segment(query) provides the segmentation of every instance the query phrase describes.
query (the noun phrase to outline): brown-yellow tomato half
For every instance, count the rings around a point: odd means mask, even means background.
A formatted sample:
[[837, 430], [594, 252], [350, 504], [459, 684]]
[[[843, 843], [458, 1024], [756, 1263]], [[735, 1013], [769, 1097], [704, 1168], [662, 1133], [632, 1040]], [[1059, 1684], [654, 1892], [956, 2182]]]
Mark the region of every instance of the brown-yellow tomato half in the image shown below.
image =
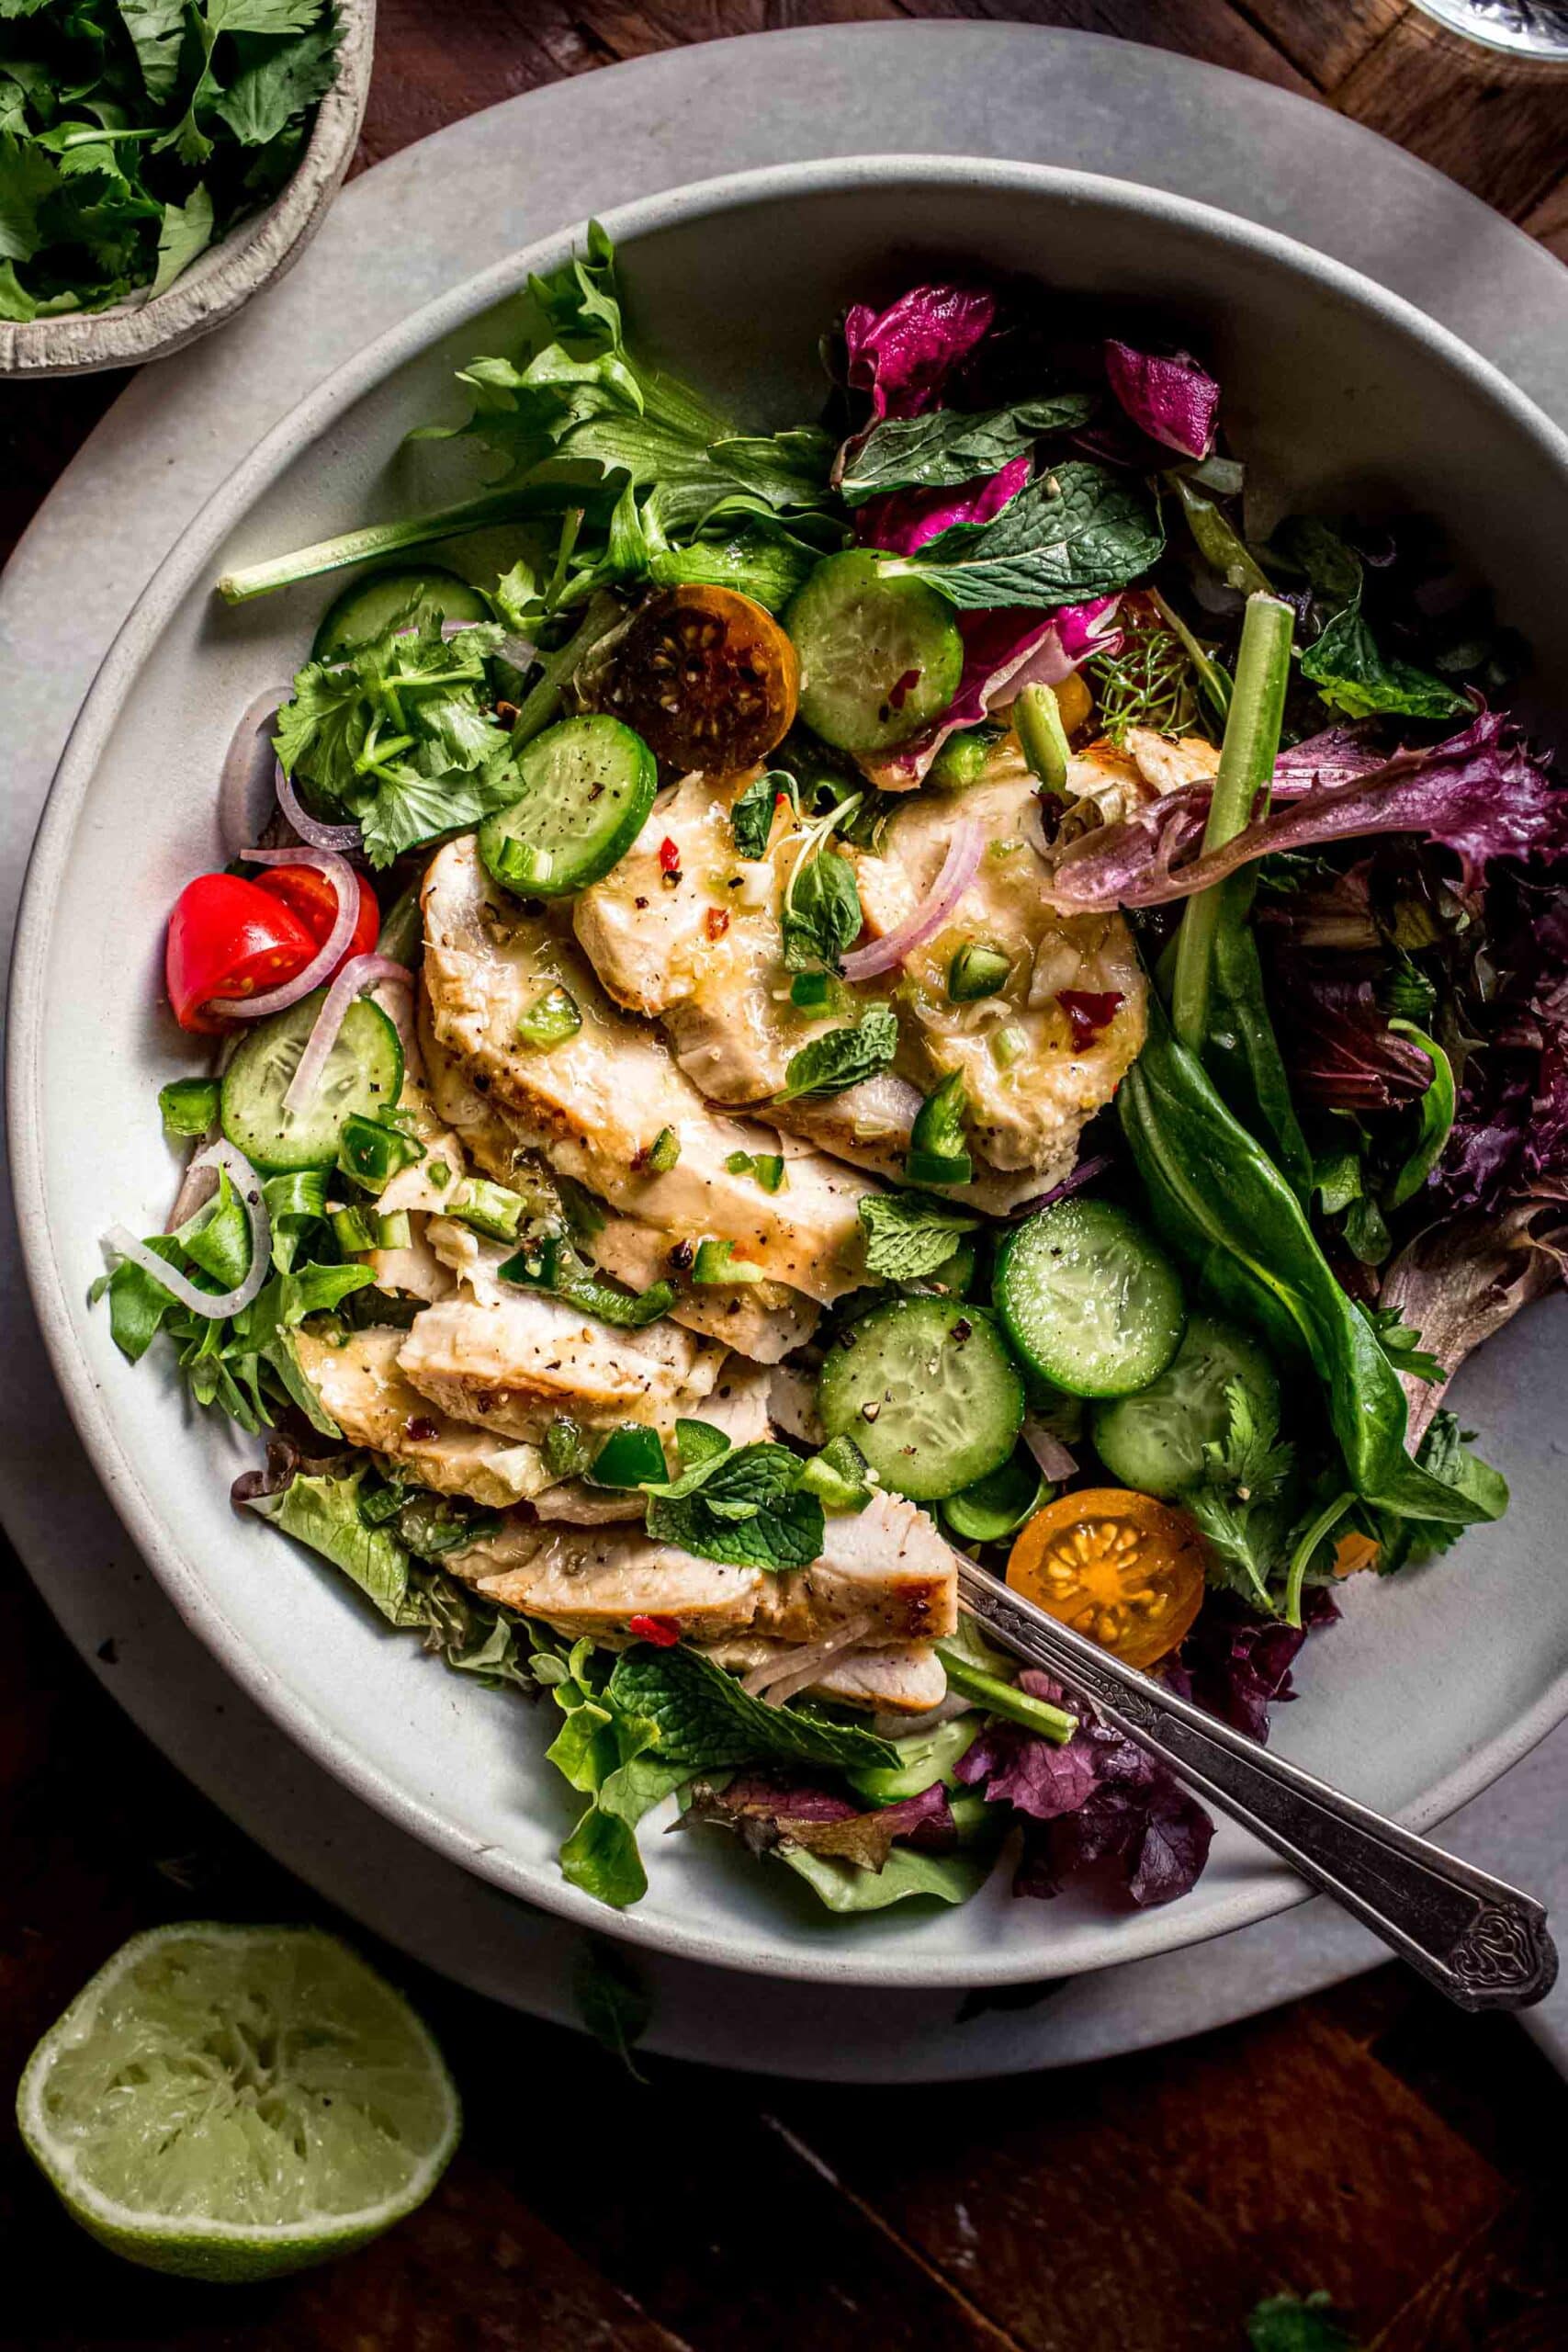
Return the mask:
[[658, 593], [640, 608], [619, 640], [603, 705], [639, 734], [666, 766], [716, 775], [744, 770], [766, 757], [794, 722], [798, 698], [799, 665], [792, 640], [763, 606], [738, 592], [716, 585], [691, 584]]
[[1020, 1532], [1010, 1557], [1006, 1581], [1025, 1598], [1135, 1668], [1145, 1668], [1173, 1649], [1190, 1628], [1203, 1598], [1205, 1574], [1201, 1539], [1185, 1514], [1145, 1494], [1119, 1488], [1100, 1488], [1065, 1494], [1033, 1516]]

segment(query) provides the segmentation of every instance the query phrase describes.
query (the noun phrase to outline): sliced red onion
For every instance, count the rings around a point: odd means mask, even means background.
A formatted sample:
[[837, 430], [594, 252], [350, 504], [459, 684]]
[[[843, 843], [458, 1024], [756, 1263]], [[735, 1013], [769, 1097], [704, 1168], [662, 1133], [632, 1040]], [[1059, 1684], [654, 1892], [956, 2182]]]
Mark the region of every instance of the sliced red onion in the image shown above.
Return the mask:
[[908, 918], [863, 948], [852, 950], [842, 958], [843, 977], [853, 985], [901, 966], [908, 955], [942, 927], [975, 878], [984, 844], [983, 830], [976, 819], [965, 817], [955, 825], [941, 872], [931, 891]]
[[254, 697], [237, 724], [224, 760], [219, 788], [219, 833], [227, 857], [235, 857], [244, 842], [254, 838], [269, 813], [266, 797], [272, 780], [273, 755], [270, 738], [278, 706], [288, 698], [288, 688], [269, 687]]
[[1032, 1417], [1026, 1417], [1021, 1430], [1021, 1439], [1043, 1477], [1051, 1482], [1060, 1484], [1075, 1476], [1077, 1469], [1076, 1458], [1062, 1442]]
[[227, 1171], [234, 1184], [246, 1215], [252, 1245], [251, 1263], [243, 1283], [225, 1294], [213, 1294], [200, 1288], [123, 1227], [113, 1227], [107, 1237], [107, 1244], [123, 1259], [133, 1261], [187, 1308], [204, 1317], [219, 1321], [239, 1313], [255, 1298], [266, 1280], [271, 1260], [271, 1225], [261, 1180], [248, 1160], [232, 1145], [221, 1140], [204, 1147], [191, 1163], [191, 1172], [209, 1168]]
[[405, 983], [412, 994], [415, 985], [412, 972], [390, 958], [370, 954], [352, 958], [338, 975], [328, 993], [284, 1097], [284, 1109], [299, 1114], [311, 1101], [351, 1002], [362, 992], [381, 982]]
[[871, 1631], [873, 1623], [870, 1611], [857, 1612], [828, 1634], [812, 1643], [795, 1646], [768, 1659], [743, 1677], [741, 1687], [750, 1695], [762, 1698], [766, 1703], [779, 1705], [819, 1679], [823, 1668], [840, 1652], [854, 1646]]
[[327, 824], [310, 817], [301, 804], [280, 760], [275, 759], [275, 790], [278, 807], [301, 841], [319, 850], [334, 853], [352, 853], [362, 848], [362, 829], [358, 823]]
[[252, 1020], [290, 1008], [324, 981], [341, 959], [352, 940], [358, 916], [359, 887], [356, 876], [343, 857], [324, 849], [305, 847], [281, 850], [245, 849], [239, 854], [249, 862], [277, 866], [309, 865], [325, 875], [336, 892], [337, 911], [327, 941], [305, 968], [288, 983], [249, 999], [212, 1000], [209, 1010], [223, 1017]]

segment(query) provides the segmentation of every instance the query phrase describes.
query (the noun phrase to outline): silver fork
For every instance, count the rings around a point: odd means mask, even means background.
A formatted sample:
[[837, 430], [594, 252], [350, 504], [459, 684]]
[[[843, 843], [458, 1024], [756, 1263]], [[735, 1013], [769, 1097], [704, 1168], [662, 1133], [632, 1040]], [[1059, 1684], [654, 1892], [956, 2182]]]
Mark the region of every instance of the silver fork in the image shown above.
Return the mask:
[[1540, 1902], [1405, 1830], [1250, 1739], [1053, 1618], [962, 1554], [954, 1553], [961, 1600], [996, 1643], [1052, 1675], [1071, 1695], [1090, 1702], [1100, 1717], [1168, 1767], [1176, 1777], [1283, 1857], [1300, 1875], [1348, 1910], [1461, 2009], [1523, 2008], [1542, 2000], [1557, 1978], [1558, 1956]]

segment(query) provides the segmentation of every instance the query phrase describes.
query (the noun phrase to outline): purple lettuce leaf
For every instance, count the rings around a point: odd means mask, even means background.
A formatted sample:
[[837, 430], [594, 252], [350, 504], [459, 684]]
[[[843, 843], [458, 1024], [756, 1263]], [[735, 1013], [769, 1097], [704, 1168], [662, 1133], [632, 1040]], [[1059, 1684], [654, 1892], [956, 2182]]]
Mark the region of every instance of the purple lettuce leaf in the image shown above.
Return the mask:
[[991, 521], [1030, 481], [1030, 458], [1021, 455], [992, 475], [952, 489], [895, 491], [866, 500], [856, 512], [855, 522], [861, 542], [886, 552], [908, 555], [960, 524], [984, 525]]
[[1213, 445], [1220, 385], [1188, 354], [1163, 356], [1141, 352], [1122, 342], [1109, 339], [1103, 347], [1106, 377], [1116, 401], [1140, 431], [1163, 447], [1197, 460], [1207, 456]]
[[939, 1781], [917, 1796], [888, 1806], [862, 1810], [837, 1792], [808, 1782], [764, 1773], [738, 1774], [721, 1790], [700, 1780], [694, 1787], [682, 1824], [708, 1823], [736, 1830], [750, 1849], [761, 1854], [783, 1843], [850, 1860], [874, 1871], [883, 1868], [895, 1841], [929, 1853], [949, 1851], [956, 1845], [956, 1831], [945, 1786]]
[[1395, 1108], [1419, 1100], [1432, 1081], [1431, 1058], [1407, 1038], [1392, 1029], [1371, 979], [1347, 974], [1325, 956], [1281, 955], [1274, 963], [1270, 992], [1293, 1091], [1297, 1097], [1326, 1108], [1363, 1114]]
[[1020, 1688], [1054, 1704], [1070, 1704], [1079, 1715], [1078, 1729], [1061, 1746], [993, 1718], [955, 1767], [960, 1781], [981, 1789], [987, 1802], [1009, 1805], [1025, 1822], [1025, 1844], [1014, 1884], [1015, 1893], [1048, 1896], [1076, 1872], [1113, 1857], [1122, 1860], [1127, 1894], [1140, 1906], [1166, 1902], [1190, 1890], [1206, 1860], [1213, 1826], [1205, 1812], [1142, 1749], [1066, 1695], [1049, 1676], [1029, 1669], [1019, 1676]]
[[949, 380], [992, 326], [997, 312], [996, 296], [986, 288], [940, 283], [914, 287], [880, 313], [863, 304], [850, 308], [843, 328], [850, 386], [869, 395], [872, 421], [915, 416], [938, 401]]
[[1379, 834], [1410, 832], [1453, 851], [1461, 863], [1460, 893], [1473, 901], [1490, 862], [1503, 856], [1559, 858], [1568, 852], [1568, 798], [1509, 719], [1486, 712], [1461, 733], [1432, 748], [1401, 751], [1366, 774], [1325, 785], [1322, 766], [1306, 769], [1295, 761], [1275, 778], [1275, 807], [1223, 848], [1205, 856], [1198, 854], [1209, 801], [1207, 786], [1188, 786], [1165, 796], [1124, 820], [1081, 837], [1066, 849], [1044, 891], [1049, 901], [1064, 912], [1168, 903], [1206, 888], [1258, 857]]
[[1269, 1706], [1290, 1702], [1295, 1696], [1291, 1668], [1308, 1635], [1338, 1621], [1338, 1607], [1325, 1586], [1312, 1586], [1303, 1597], [1303, 1625], [1297, 1628], [1261, 1615], [1231, 1594], [1212, 1594], [1182, 1647], [1179, 1665], [1167, 1668], [1167, 1679], [1208, 1712], [1261, 1743], [1268, 1739]]

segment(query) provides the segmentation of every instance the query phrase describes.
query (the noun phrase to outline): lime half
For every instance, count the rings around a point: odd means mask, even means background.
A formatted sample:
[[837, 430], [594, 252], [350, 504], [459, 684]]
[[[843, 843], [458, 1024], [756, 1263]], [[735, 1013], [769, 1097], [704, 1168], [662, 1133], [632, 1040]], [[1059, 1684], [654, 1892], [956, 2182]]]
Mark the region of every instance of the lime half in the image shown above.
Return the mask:
[[17, 2116], [27, 2146], [76, 2221], [115, 2251], [159, 2271], [241, 2281], [305, 2267], [365, 2243], [418, 2207], [437, 2181], [456, 2146], [461, 2120], [457, 2090], [432, 2037], [400, 1996], [336, 1939], [316, 1929], [197, 1923], [162, 1928], [132, 1939], [104, 1966], [36, 2048], [18, 2087]]

